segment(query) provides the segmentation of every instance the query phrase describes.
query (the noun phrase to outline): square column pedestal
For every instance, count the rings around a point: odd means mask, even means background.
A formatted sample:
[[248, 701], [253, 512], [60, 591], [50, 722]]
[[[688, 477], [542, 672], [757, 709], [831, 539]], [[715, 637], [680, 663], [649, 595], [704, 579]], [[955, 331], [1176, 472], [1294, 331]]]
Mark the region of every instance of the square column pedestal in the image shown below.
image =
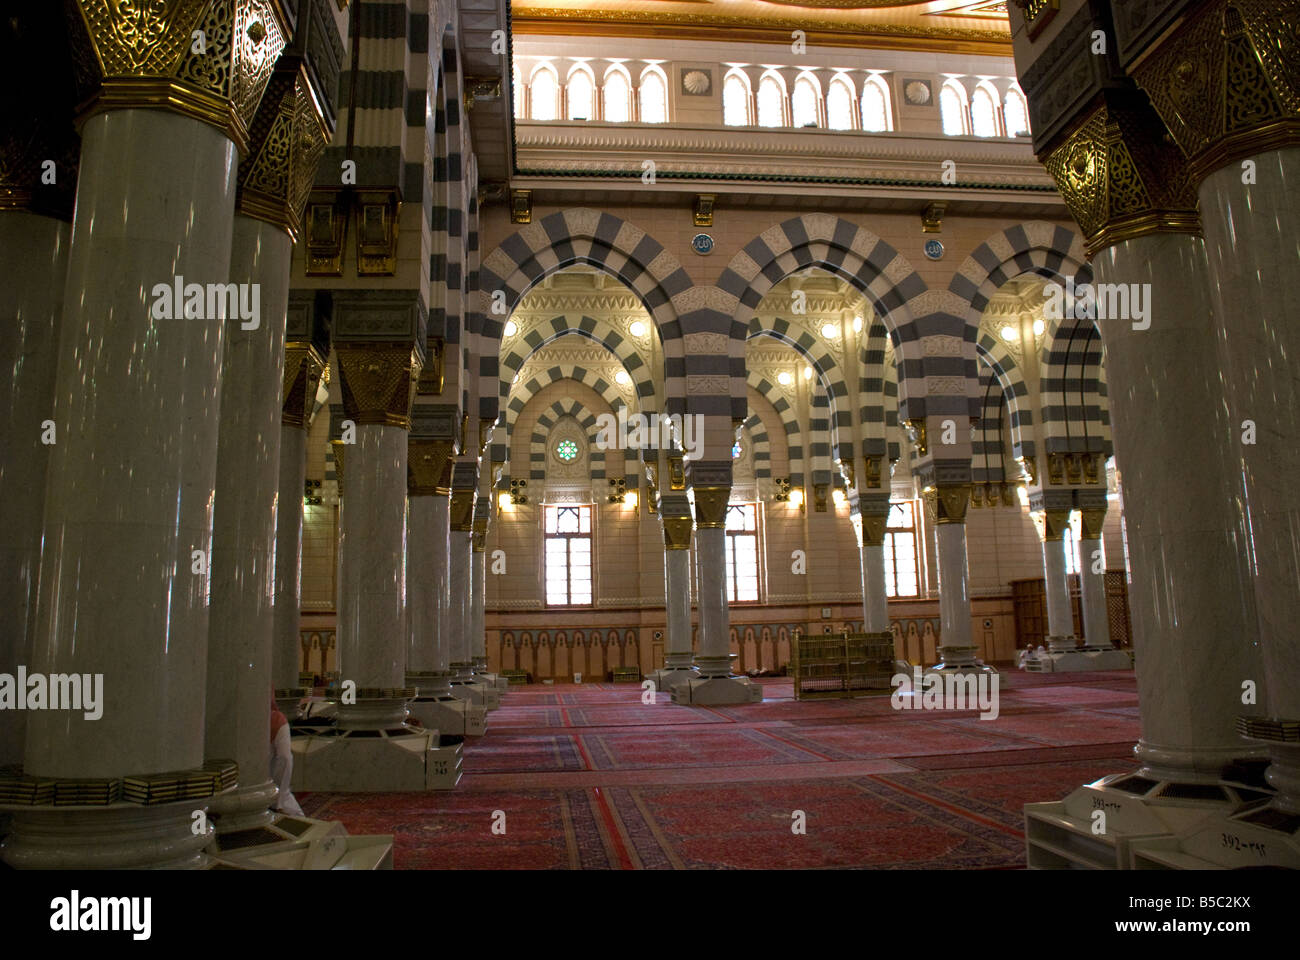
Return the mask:
[[365, 696], [372, 691], [358, 690], [356, 704], [341, 704], [336, 724], [308, 732], [296, 727], [291, 745], [293, 754], [292, 790], [297, 791], [378, 792], [403, 792], [453, 788], [460, 777], [461, 744], [441, 745], [438, 729], [407, 725], [408, 703], [416, 697], [415, 689], [385, 692], [389, 696]]
[[1048, 637], [1048, 650], [1044, 656], [1026, 658], [1026, 672], [1074, 672], [1128, 670], [1133, 668], [1133, 661], [1128, 652], [1110, 646], [1102, 647], [1077, 647], [1077, 637]]
[[678, 684], [701, 678], [693, 665], [693, 655], [690, 651], [683, 653], [669, 653], [664, 655], [665, 664], [663, 668], [651, 672], [644, 678], [653, 682], [656, 690], [671, 693]]
[[455, 738], [484, 735], [486, 727], [486, 708], [469, 700], [454, 696], [451, 691], [451, 681], [454, 675], [449, 672], [407, 674], [407, 684], [417, 689], [417, 697], [408, 703], [409, 716], [425, 728], [438, 731], [443, 742], [449, 743]]
[[736, 654], [729, 654], [721, 657], [695, 657], [695, 664], [698, 670], [698, 676], [680, 680], [671, 688], [673, 703], [694, 703], [704, 705], [723, 705], [762, 702], [762, 687], [748, 678], [731, 675], [730, 665]]

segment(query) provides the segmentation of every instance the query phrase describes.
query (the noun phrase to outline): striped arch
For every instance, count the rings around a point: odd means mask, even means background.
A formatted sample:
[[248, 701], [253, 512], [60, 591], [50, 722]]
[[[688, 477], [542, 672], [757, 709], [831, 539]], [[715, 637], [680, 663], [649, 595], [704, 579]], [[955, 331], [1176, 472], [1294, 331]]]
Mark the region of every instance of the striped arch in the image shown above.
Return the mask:
[[[557, 364], [514, 386], [509, 397], [506, 412], [505, 448], [507, 455], [516, 420], [536, 393], [552, 383], [561, 380], [573, 380], [590, 388], [598, 394], [615, 414], [626, 405], [616, 386], [604, 378], [599, 372], [571, 364]], [[624, 451], [624, 474], [629, 488], [639, 487], [640, 468], [638, 461], [642, 451], [627, 447]]]
[[[554, 212], [519, 230], [483, 259], [480, 272], [479, 302], [484, 321], [480, 375], [490, 382], [498, 376], [500, 346], [505, 321], [527, 291], [546, 276], [575, 263], [585, 263], [606, 271], [636, 293], [654, 321], [665, 353], [665, 402], [669, 413], [685, 412], [685, 364], [680, 315], [690, 309], [686, 300], [693, 283], [675, 258], [657, 241], [635, 225], [606, 212], [583, 208]], [[480, 401], [479, 418], [494, 420], [500, 414], [498, 397], [483, 397]]]
[[598, 433], [596, 416], [587, 410], [581, 402], [576, 400], [563, 400], [553, 402], [550, 407], [539, 416], [530, 439], [529, 480], [544, 480], [546, 475], [545, 467], [546, 449], [550, 432], [561, 419], [571, 416], [586, 432], [588, 439], [588, 451], [591, 480], [606, 479], [606, 456], [604, 451], [597, 446], [596, 439]]
[[[801, 269], [815, 265], [838, 276], [866, 297], [892, 338], [900, 362], [900, 396], [909, 416], [924, 416], [925, 377], [922, 370], [918, 305], [913, 302], [928, 290], [923, 279], [894, 248], [863, 227], [830, 214], [806, 214], [775, 225], [748, 243], [721, 273], [716, 285], [731, 299], [736, 330], [746, 330], [746, 313], [753, 310], [776, 283]], [[740, 378], [744, 363], [744, 340], [734, 333], [731, 347], [733, 398], [744, 396]]]
[[1005, 460], [1006, 440], [1009, 429], [1009, 413], [1006, 395], [997, 373], [990, 365], [981, 364], [980, 384], [981, 416], [975, 427], [975, 434], [972, 446], [972, 482], [977, 483], [1000, 485], [1014, 474]]
[[1086, 318], [1069, 318], [1048, 321], [1040, 356], [1039, 405], [1041, 412], [1044, 452], [1102, 453], [1107, 458], [1112, 452], [1105, 381], [1102, 370], [1103, 349], [1100, 332], [1093, 320]]
[[767, 429], [759, 415], [753, 414], [744, 422], [743, 426], [753, 446], [753, 457], [755, 468], [755, 478], [759, 480], [771, 478], [771, 461], [770, 440]]
[[782, 394], [779, 388], [757, 372], [750, 372], [747, 376], [747, 385], [770, 403], [779, 416], [785, 429], [787, 452], [791, 484], [797, 486], [802, 485], [805, 479], [804, 456], [800, 427], [795, 411], [790, 403]]
[[891, 463], [900, 459], [901, 452], [898, 440], [898, 395], [899, 389], [896, 363], [891, 360], [888, 349], [888, 331], [883, 322], [874, 316], [859, 349], [860, 371], [858, 385], [859, 407], [858, 415], [864, 456], [887, 457]]
[[756, 316], [750, 323], [748, 339], [752, 340], [758, 337], [770, 337], [788, 345], [815, 369], [819, 386], [826, 390], [834, 426], [833, 442], [836, 456], [845, 462], [852, 462], [854, 454], [854, 429], [848, 389], [840, 366], [818, 338], [805, 329], [779, 317], [773, 318], [771, 327], [764, 327]]
[[[981, 318], [993, 294], [1008, 281], [1026, 273], [1032, 273], [1062, 284], [1067, 276], [1074, 276], [1079, 283], [1091, 282], [1092, 271], [1086, 262], [1086, 254], [1082, 238], [1070, 228], [1040, 221], [1032, 221], [998, 231], [977, 247], [958, 269], [948, 287], [964, 322], [964, 342], [978, 344]], [[972, 385], [978, 382], [977, 360], [973, 351], [965, 360], [965, 376]], [[971, 395], [969, 415], [978, 416], [978, 397]]]
[[[1022, 369], [1002, 342], [986, 332], [981, 332], [977, 347], [980, 358], [990, 369], [1006, 396], [1006, 415], [1003, 428], [1009, 432], [1013, 457], [1018, 459], [1033, 460], [1037, 454], [1033, 428], [1034, 416]], [[981, 390], [983, 395], [984, 375], [981, 371]]]
[[527, 360], [539, 349], [566, 335], [582, 336], [600, 345], [618, 360], [633, 381], [636, 395], [635, 408], [654, 407], [655, 389], [652, 371], [631, 342], [606, 322], [585, 316], [577, 317], [560, 315], [538, 325], [501, 348], [499, 394], [501, 408], [505, 408], [512, 381]]
[[809, 425], [808, 450], [814, 484], [831, 484], [834, 475], [830, 423], [830, 399], [824, 383], [818, 378], [814, 378], [809, 408]]

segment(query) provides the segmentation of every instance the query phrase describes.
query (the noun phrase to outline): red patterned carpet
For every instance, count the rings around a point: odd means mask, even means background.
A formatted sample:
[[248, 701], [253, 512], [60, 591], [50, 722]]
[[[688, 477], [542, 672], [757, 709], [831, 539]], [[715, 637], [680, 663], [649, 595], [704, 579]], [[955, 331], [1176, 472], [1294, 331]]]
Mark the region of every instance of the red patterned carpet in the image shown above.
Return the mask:
[[[789, 681], [766, 680], [762, 704], [720, 708], [678, 706], [662, 693], [653, 706], [640, 703], [641, 688], [631, 685], [533, 686], [512, 688], [488, 720], [487, 735], [466, 741], [463, 780], [454, 792], [419, 794], [312, 794], [299, 797], [308, 815], [340, 820], [353, 833], [392, 833], [397, 868], [557, 869], [770, 868], [894, 868], [1000, 869], [1024, 867], [1022, 804], [1061, 797], [1080, 784], [1133, 767], [1132, 746], [1138, 736], [1135, 680], [1130, 672], [1044, 676], [1005, 671], [998, 719], [981, 721], [975, 712], [894, 711], [887, 698], [795, 702]], [[792, 833], [794, 811], [803, 811], [807, 833]], [[505, 833], [492, 833], [504, 817]]]

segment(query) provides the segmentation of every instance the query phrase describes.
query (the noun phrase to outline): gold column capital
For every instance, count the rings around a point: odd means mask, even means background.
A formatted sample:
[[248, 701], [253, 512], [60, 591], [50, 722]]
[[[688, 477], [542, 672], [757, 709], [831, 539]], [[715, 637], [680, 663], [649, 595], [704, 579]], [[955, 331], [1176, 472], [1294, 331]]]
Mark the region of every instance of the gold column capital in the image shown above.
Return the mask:
[[1164, 38], [1130, 66], [1129, 72], [1144, 91], [1187, 159], [1192, 184], [1198, 184], [1210, 173], [1250, 157], [1283, 147], [1300, 145], [1300, 36], [1296, 29], [1300, 0], [1206, 0], [1193, 8]]
[[1174, 144], [1169, 142], [1154, 111], [1135, 94], [1102, 94], [1061, 144], [1050, 151], [1043, 162], [1056, 183], [1071, 214], [1084, 233], [1088, 256], [1122, 241], [1161, 232], [1201, 234], [1197, 201], [1183, 156]]
[[73, 58], [80, 87], [89, 94], [80, 116], [81, 121], [106, 110], [149, 108], [170, 110], [222, 129], [244, 154], [248, 149], [248, 131], [272, 71], [289, 38], [280, 4], [269, 0], [150, 0], [143, 2], [119, 2], [115, 0], [70, 0], [67, 8]]
[[929, 487], [922, 491], [927, 517], [931, 524], [964, 523], [971, 496], [971, 484], [964, 483]]
[[326, 371], [325, 362], [313, 344], [292, 341], [285, 344], [282, 399], [282, 424], [305, 429], [311, 416], [320, 382]]
[[1063, 539], [1065, 530], [1070, 526], [1070, 509], [1050, 509], [1031, 512], [1031, 516], [1036, 528], [1040, 542], [1058, 542]]
[[694, 497], [696, 524], [699, 529], [725, 529], [727, 507], [730, 496], [730, 486], [694, 486]]
[[443, 391], [445, 384], [445, 370], [444, 366], [445, 348], [445, 338], [434, 336], [427, 339], [426, 349], [427, 359], [421, 371], [418, 384], [418, 393], [422, 395], [440, 395]]
[[1090, 540], [1099, 540], [1102, 536], [1102, 531], [1107, 511], [1104, 507], [1101, 509], [1081, 510], [1081, 539]]
[[691, 547], [692, 523], [692, 518], [688, 516], [662, 516], [665, 549], [670, 550], [687, 550]]
[[452, 489], [450, 508], [450, 529], [459, 532], [472, 532], [474, 507], [477, 491], [471, 488]]
[[250, 130], [249, 154], [240, 164], [238, 174], [237, 211], [272, 224], [285, 231], [296, 244], [301, 235], [303, 213], [319, 161], [329, 140], [323, 108], [317, 101], [302, 64], [296, 70], [274, 72]]
[[335, 346], [346, 416], [359, 424], [395, 425], [409, 430], [411, 407], [420, 369], [418, 357], [407, 342], [397, 341], [389, 343], [359, 343], [337, 342]]
[[450, 491], [444, 483], [447, 465], [454, 453], [454, 441], [450, 439], [425, 439], [409, 438], [408, 442], [407, 489], [409, 496], [449, 495]]
[[872, 515], [862, 514], [860, 518], [861, 534], [863, 545], [876, 547], [883, 546], [887, 529], [887, 515]]
[[340, 495], [342, 495], [344, 487], [344, 456], [347, 445], [341, 440], [331, 440], [331, 447], [334, 455], [335, 473], [335, 477]]

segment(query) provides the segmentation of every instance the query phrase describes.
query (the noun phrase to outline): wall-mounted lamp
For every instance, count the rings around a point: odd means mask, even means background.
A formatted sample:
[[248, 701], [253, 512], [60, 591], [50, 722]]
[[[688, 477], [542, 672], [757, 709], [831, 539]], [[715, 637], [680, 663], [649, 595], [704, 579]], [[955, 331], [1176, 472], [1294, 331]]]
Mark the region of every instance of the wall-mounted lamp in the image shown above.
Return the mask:
[[528, 482], [527, 479], [511, 479], [510, 484], [510, 495], [511, 503], [515, 505], [528, 504], [528, 497], [526, 491]]

